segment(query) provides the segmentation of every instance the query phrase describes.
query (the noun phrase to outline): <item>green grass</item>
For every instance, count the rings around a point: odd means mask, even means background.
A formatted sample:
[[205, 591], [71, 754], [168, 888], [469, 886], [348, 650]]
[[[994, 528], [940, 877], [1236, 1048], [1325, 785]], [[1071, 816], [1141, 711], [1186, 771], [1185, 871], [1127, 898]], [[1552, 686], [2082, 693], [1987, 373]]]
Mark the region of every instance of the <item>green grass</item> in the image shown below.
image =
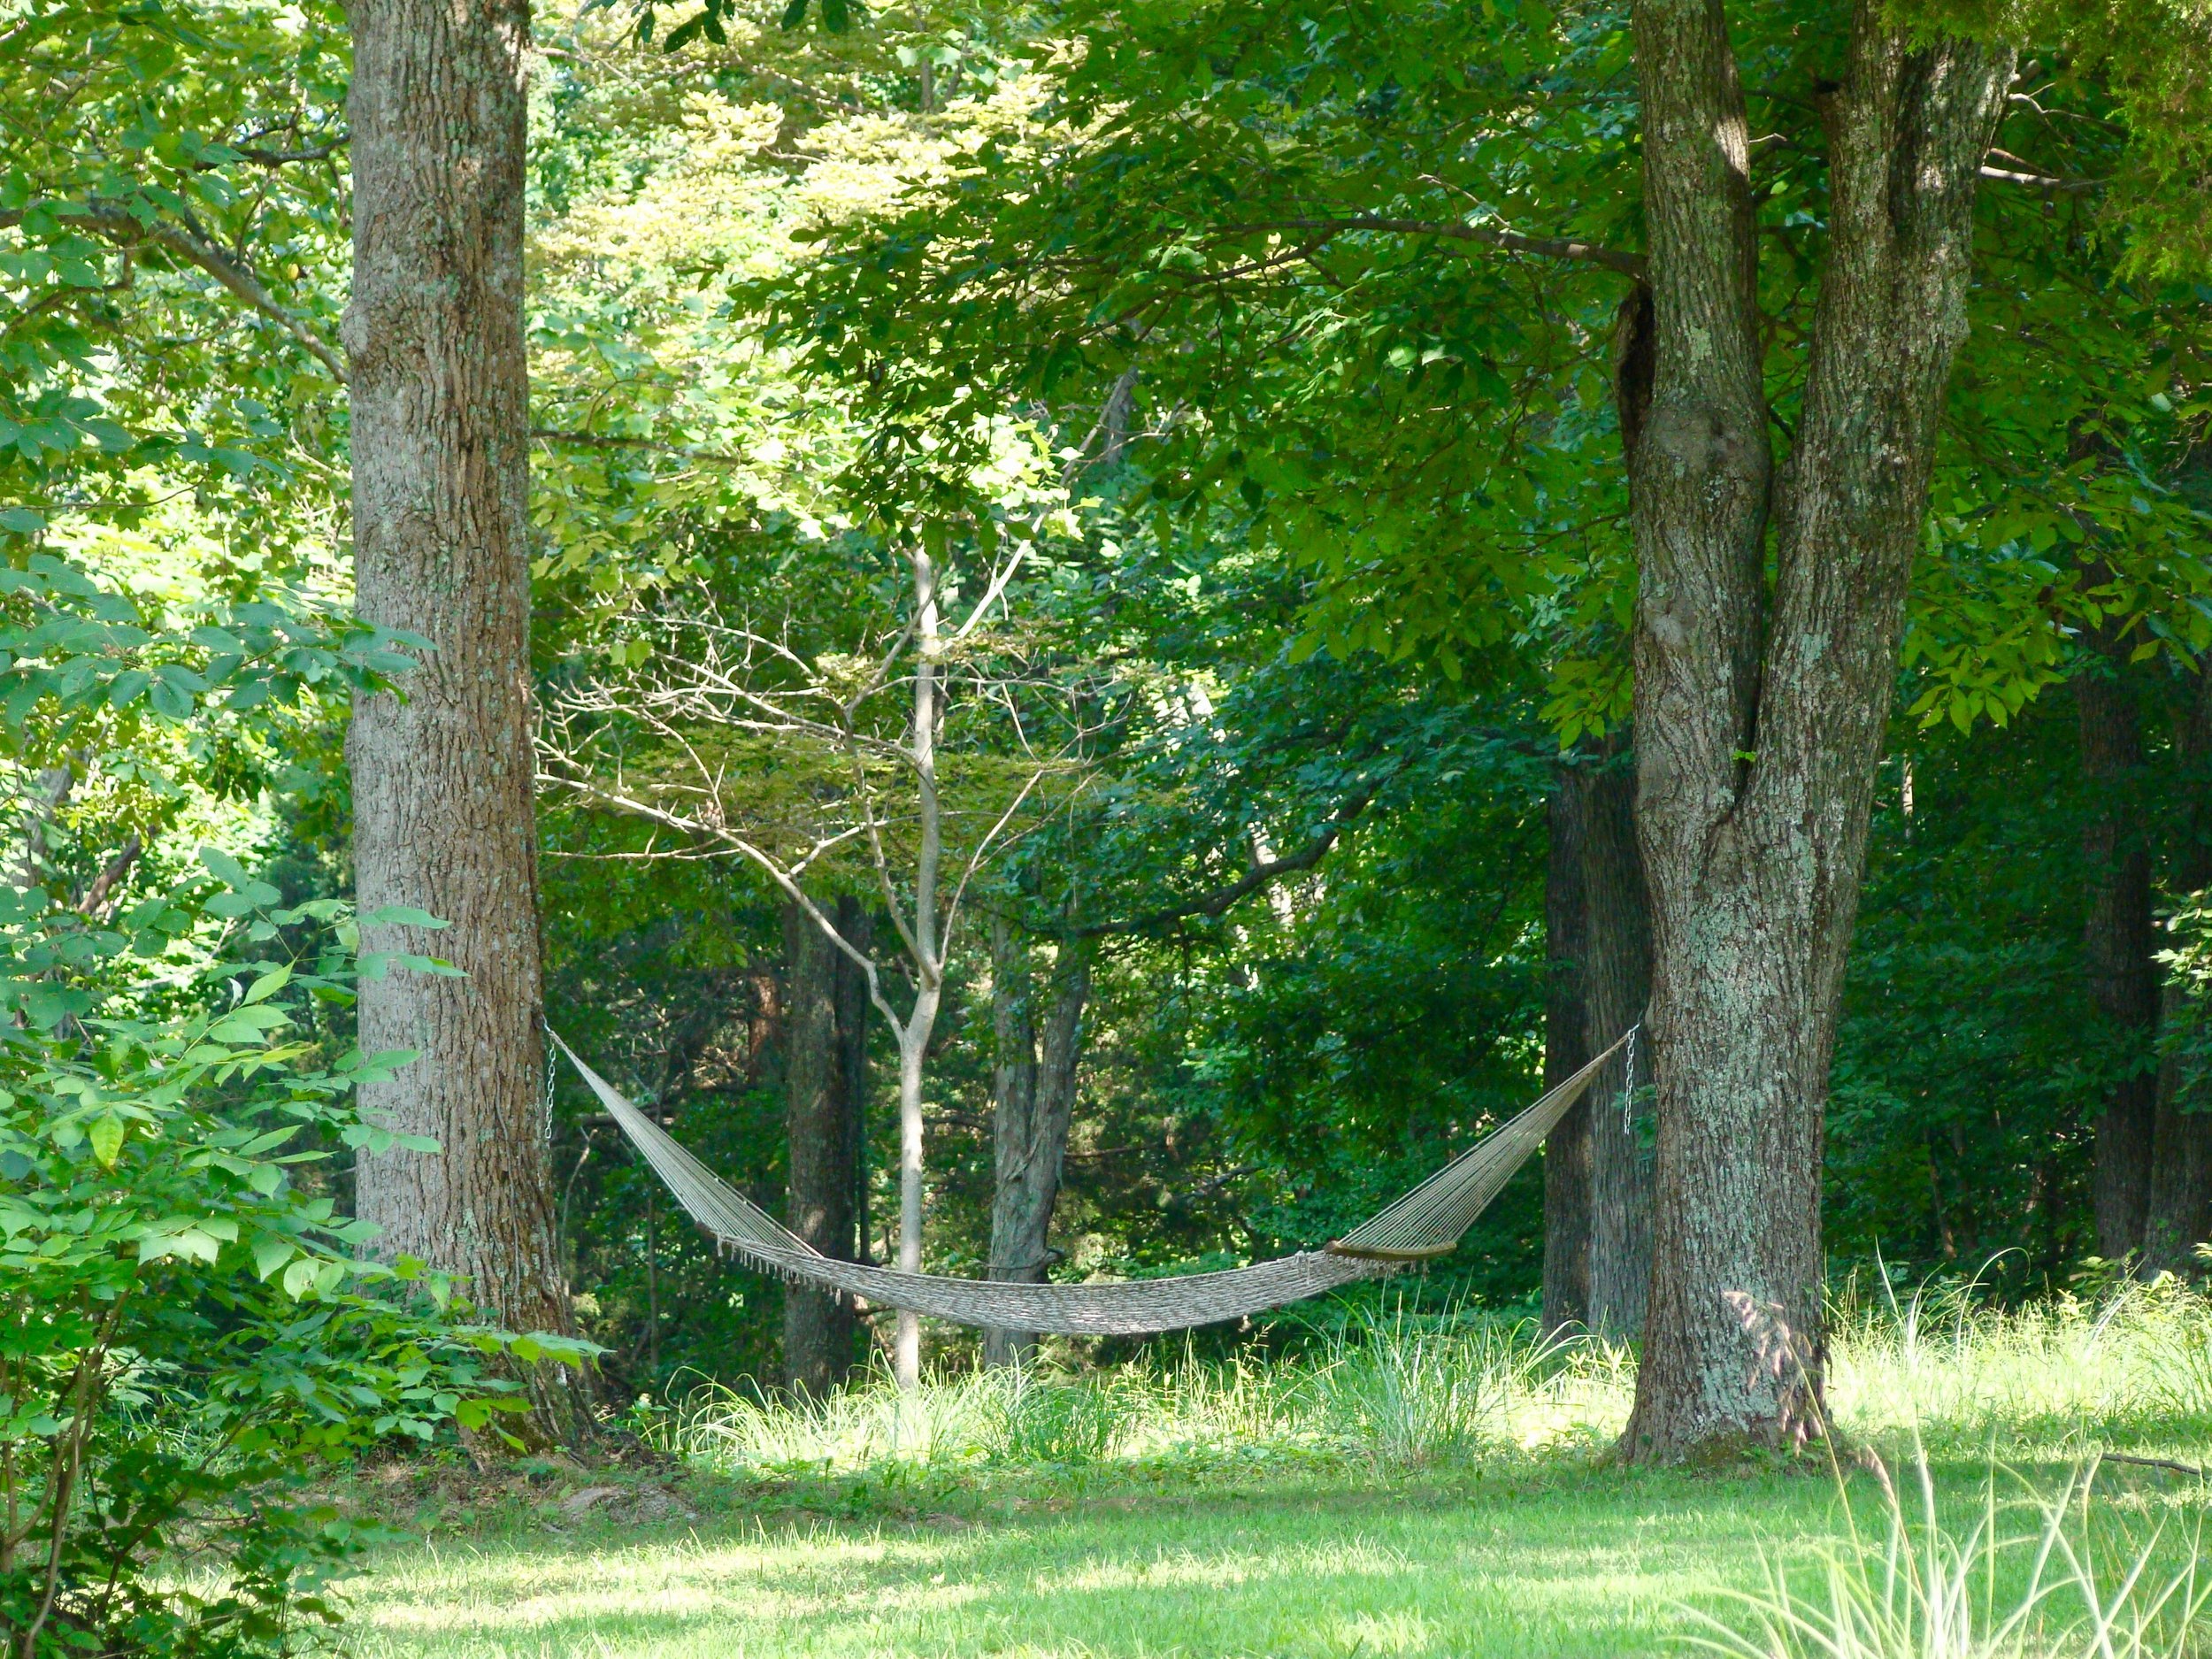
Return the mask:
[[[2028, 1539], [2044, 1524], [2034, 1493], [2058, 1494], [2086, 1453], [2101, 1447], [2203, 1463], [2212, 1455], [2212, 1309], [2168, 1288], [2006, 1317], [1931, 1300], [1895, 1311], [1840, 1308], [1833, 1403], [1848, 1444], [1885, 1456], [1839, 1477], [1822, 1461], [1708, 1476], [1611, 1468], [1603, 1458], [1632, 1383], [1624, 1356], [1589, 1347], [1535, 1352], [1525, 1340], [1478, 1322], [1454, 1330], [1396, 1323], [1290, 1363], [1222, 1368], [1173, 1364], [1074, 1379], [955, 1378], [902, 1403], [890, 1390], [865, 1388], [808, 1413], [710, 1392], [658, 1417], [652, 1431], [673, 1455], [668, 1467], [618, 1477], [541, 1469], [496, 1502], [465, 1502], [418, 1471], [370, 1502], [380, 1513], [412, 1512], [427, 1540], [386, 1551], [356, 1586], [351, 1646], [363, 1659], [768, 1659], [769, 1655], [1627, 1655], [1660, 1650], [1700, 1629], [1696, 1609], [1755, 1640], [1746, 1652], [1829, 1651], [1812, 1639], [1757, 1646], [1762, 1630], [1796, 1628], [1774, 1614], [1842, 1586], [1873, 1605], [1892, 1525], [1882, 1489], [1923, 1448], [1941, 1521], [1928, 1528], [1913, 1481], [1901, 1477], [1899, 1536], [1932, 1560], [1972, 1560], [2001, 1600], [2032, 1569], [2026, 1547], [1992, 1550], [1975, 1531]], [[2202, 1495], [2193, 1480], [2144, 1467], [2106, 1466], [2065, 1517], [2071, 1548], [2108, 1592], [2146, 1550], [2153, 1565], [2134, 1594], [2145, 1604], [2193, 1553]], [[1854, 1653], [2070, 1653], [2076, 1590], [2055, 1571], [2047, 1602], [2005, 1648], [1898, 1638]], [[595, 1480], [621, 1489], [574, 1514], [574, 1489]]]

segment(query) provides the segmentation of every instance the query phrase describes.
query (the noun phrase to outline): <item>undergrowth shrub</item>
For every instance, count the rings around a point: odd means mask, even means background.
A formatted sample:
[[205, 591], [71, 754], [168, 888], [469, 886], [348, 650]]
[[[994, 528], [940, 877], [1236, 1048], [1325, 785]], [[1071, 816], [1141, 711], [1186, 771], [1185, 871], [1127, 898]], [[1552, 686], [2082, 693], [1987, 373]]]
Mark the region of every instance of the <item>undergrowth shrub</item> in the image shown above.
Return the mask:
[[[495, 1415], [526, 1404], [497, 1370], [504, 1361], [577, 1357], [578, 1345], [508, 1335], [465, 1322], [447, 1285], [408, 1262], [387, 1268], [356, 1259], [364, 1230], [341, 1217], [315, 1172], [334, 1152], [386, 1148], [395, 1138], [358, 1120], [349, 1102], [356, 1085], [392, 1059], [329, 1058], [311, 1010], [349, 995], [352, 934], [335, 902], [273, 910], [280, 895], [219, 854], [203, 855], [210, 873], [101, 926], [40, 893], [0, 889], [0, 1624], [9, 1659], [93, 1655], [232, 1659], [293, 1653], [315, 1643], [338, 1615], [325, 1586], [365, 1538], [306, 1492], [305, 1480], [335, 1458], [390, 1435], [426, 1440], [446, 1421], [494, 1432]], [[301, 963], [241, 959], [304, 934], [313, 955]]]

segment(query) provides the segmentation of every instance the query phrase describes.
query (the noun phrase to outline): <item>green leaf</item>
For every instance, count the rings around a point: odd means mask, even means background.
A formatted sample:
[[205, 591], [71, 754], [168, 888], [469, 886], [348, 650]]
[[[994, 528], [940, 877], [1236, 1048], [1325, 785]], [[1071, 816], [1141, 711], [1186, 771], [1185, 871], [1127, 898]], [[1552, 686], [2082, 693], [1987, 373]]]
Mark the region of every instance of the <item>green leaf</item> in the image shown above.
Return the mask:
[[116, 1164], [128, 1128], [124, 1118], [110, 1111], [94, 1121], [88, 1131], [88, 1138], [95, 1154], [103, 1166], [111, 1168]]
[[274, 1235], [264, 1234], [255, 1240], [252, 1251], [256, 1274], [265, 1283], [280, 1268], [292, 1259], [297, 1249], [291, 1240]]
[[199, 862], [213, 875], [230, 887], [239, 888], [247, 885], [250, 879], [235, 858], [216, 848], [202, 847], [198, 852]]
[[262, 1002], [289, 983], [293, 976], [293, 969], [288, 964], [264, 974], [256, 979], [242, 999], [242, 1003], [248, 1005]]

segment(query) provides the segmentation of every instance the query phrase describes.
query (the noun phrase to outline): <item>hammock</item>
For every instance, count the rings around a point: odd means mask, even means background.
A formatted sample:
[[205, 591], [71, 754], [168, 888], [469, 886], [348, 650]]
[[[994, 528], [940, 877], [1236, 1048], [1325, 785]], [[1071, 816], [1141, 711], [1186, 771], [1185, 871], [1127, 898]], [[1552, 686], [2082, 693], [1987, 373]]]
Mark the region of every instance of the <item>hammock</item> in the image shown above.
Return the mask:
[[906, 1272], [825, 1256], [723, 1181], [586, 1064], [554, 1033], [550, 1036], [685, 1210], [728, 1253], [787, 1279], [972, 1325], [1024, 1332], [1099, 1335], [1149, 1333], [1236, 1318], [1445, 1255], [1634, 1033], [1633, 1027], [1612, 1047], [1416, 1188], [1325, 1248], [1235, 1270], [1121, 1283], [1043, 1284], [971, 1279]]

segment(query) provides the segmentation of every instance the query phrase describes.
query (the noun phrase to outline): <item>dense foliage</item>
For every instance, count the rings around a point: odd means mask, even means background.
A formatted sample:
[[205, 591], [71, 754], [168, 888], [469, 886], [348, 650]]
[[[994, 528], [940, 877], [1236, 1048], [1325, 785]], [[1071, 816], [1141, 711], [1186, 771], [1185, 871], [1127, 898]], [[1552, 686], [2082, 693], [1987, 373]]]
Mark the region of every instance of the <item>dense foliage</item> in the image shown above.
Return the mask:
[[[912, 621], [909, 554], [928, 545], [983, 620], [953, 656], [947, 796], [972, 847], [1019, 795], [969, 898], [1048, 952], [1093, 951], [1096, 975], [1056, 1240], [1059, 1272], [1148, 1273], [1253, 1259], [1320, 1240], [1532, 1094], [1543, 1051], [1545, 813], [1568, 748], [1623, 733], [1632, 580], [1613, 370], [1642, 235], [1624, 14], [1613, 6], [1141, 4], [839, 13], [548, 7], [536, 21], [530, 192], [537, 678], [545, 723], [549, 1017], [716, 1167], [777, 1208], [784, 1184], [781, 901], [741, 855], [610, 803], [611, 780], [669, 788], [704, 764], [720, 824], [787, 849], [846, 826], [834, 741], [641, 715], [712, 628], [743, 630], [749, 695], [851, 683]], [[27, 930], [75, 914], [88, 939], [195, 875], [211, 845], [303, 910], [345, 894], [344, 700], [392, 647], [346, 627], [339, 321], [346, 285], [343, 28], [327, 7], [24, 4], [1, 8], [0, 527], [11, 628], [0, 682]], [[2203, 779], [2174, 728], [2212, 633], [2203, 479], [2207, 288], [2187, 213], [2198, 81], [2144, 55], [2201, 24], [2187, 5], [2046, 9], [1982, 198], [1974, 331], [1953, 386], [1883, 785], [1829, 1125], [1829, 1245], [1838, 1270], [1871, 1259], [1970, 1271], [2000, 1250], [2021, 1290], [2063, 1281], [2087, 1256], [2090, 1146], [2112, 1079], [2147, 1060], [2091, 1015], [2082, 938], [2093, 881], [2071, 682], [2117, 663], [2148, 735], [2134, 816], [2167, 847]], [[717, 1261], [567, 1081], [551, 1129], [572, 1290], [618, 1389], [776, 1375], [780, 1288]], [[1748, 21], [1776, 407], [1789, 419], [1825, 190], [1811, 10], [1793, 5]], [[929, 1064], [930, 1265], [979, 1270], [991, 1187], [992, 972], [980, 926], [956, 949]], [[109, 1064], [115, 1098], [142, 1098], [229, 958], [210, 946], [188, 975], [128, 979], [24, 1030], [26, 1079]], [[1538, 1283], [1540, 1180], [1532, 1173], [1417, 1294], [1525, 1306]], [[344, 1014], [323, 1012], [315, 1051], [256, 1076], [333, 1148]], [[876, 1030], [865, 1236], [887, 1258], [894, 1157], [887, 1034]], [[2162, 864], [2177, 1006], [2202, 1000], [2202, 910]], [[192, 1135], [240, 1131], [250, 1094], [237, 1077], [178, 1097]], [[872, 874], [848, 844], [812, 868], [825, 892], [873, 901]], [[329, 1200], [319, 1260], [347, 1255], [342, 1174]], [[2180, 1022], [2169, 1046], [2192, 1067], [2206, 1045]]]

